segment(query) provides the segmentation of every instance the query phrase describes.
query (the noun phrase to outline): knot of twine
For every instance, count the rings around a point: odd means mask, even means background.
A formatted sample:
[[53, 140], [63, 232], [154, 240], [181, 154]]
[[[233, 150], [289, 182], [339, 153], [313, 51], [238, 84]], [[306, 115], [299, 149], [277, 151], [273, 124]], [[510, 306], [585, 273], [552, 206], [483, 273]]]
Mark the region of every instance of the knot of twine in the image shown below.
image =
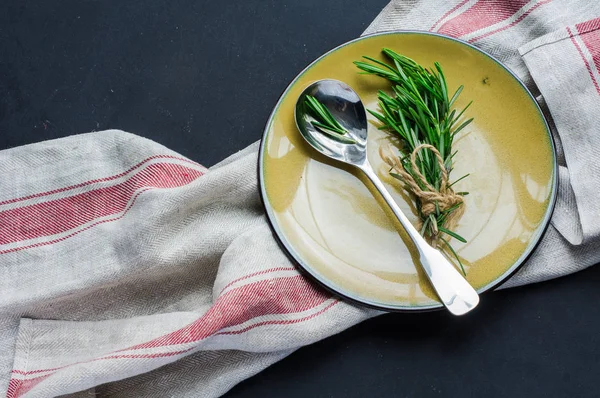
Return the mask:
[[[391, 167], [394, 172], [400, 176], [402, 180], [408, 187], [410, 192], [418, 198], [420, 203], [420, 210], [425, 218], [436, 212], [436, 206], [441, 212], [456, 205], [464, 202], [463, 197], [455, 193], [452, 188], [448, 186], [448, 173], [445, 166], [444, 161], [440, 153], [434, 146], [427, 144], [421, 144], [413, 150], [410, 156], [410, 163], [414, 174], [407, 173], [399, 157], [393, 155], [389, 146], [380, 146], [379, 151], [380, 157]], [[421, 172], [416, 163], [418, 153], [425, 149], [430, 150], [436, 158], [439, 166], [441, 182], [439, 190], [432, 186]], [[459, 206], [446, 220], [449, 222], [462, 214], [464, 210], [464, 206]], [[437, 227], [434, 232], [437, 234]]]

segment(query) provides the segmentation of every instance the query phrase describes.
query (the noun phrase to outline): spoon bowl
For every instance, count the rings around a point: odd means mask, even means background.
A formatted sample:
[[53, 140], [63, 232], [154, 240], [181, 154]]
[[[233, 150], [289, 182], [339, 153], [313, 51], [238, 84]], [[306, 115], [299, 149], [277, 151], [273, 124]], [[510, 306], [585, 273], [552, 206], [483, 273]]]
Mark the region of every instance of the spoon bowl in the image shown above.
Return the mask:
[[[295, 121], [300, 132], [306, 141], [319, 152], [333, 159], [352, 165], [361, 164], [366, 161], [367, 131], [368, 133], [366, 112], [361, 100], [355, 91], [346, 84], [340, 81], [327, 79], [316, 82], [305, 89], [297, 101], [295, 109]], [[308, 95], [313, 96], [327, 108], [335, 119], [348, 131], [347, 135], [356, 142], [352, 144], [344, 143], [336, 140], [320, 132], [312, 123], [315, 119], [310, 116], [305, 104], [305, 99]]]

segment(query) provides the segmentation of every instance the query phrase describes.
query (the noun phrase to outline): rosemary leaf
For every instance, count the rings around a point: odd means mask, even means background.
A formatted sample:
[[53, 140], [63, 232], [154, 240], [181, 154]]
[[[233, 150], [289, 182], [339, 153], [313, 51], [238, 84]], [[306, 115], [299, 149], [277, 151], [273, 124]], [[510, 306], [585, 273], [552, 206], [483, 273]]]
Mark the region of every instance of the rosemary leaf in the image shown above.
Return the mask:
[[447, 229], [438, 225], [438, 230], [456, 239], [463, 243], [465, 243], [467, 242], [463, 237], [459, 235], [454, 232]]
[[321, 103], [313, 96], [306, 95], [304, 103], [307, 108], [308, 112], [315, 120], [311, 122], [314, 127], [331, 138], [344, 143], [353, 144], [357, 142], [354, 139], [347, 135], [348, 131], [334, 118], [326, 106]]
[[440, 239], [444, 242], [446, 246], [451, 252], [456, 259], [460, 267], [463, 274], [464, 275], [466, 275], [466, 273], [463, 265], [460, 259], [460, 258], [452, 246], [445, 238], [441, 237]]

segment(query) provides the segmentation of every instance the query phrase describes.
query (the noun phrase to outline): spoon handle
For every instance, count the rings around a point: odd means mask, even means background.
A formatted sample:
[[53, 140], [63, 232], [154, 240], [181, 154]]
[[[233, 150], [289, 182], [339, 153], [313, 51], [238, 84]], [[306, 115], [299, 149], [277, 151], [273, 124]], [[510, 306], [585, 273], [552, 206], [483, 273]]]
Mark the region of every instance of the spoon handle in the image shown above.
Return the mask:
[[402, 225], [417, 248], [420, 255], [420, 261], [423, 268], [434, 289], [444, 305], [453, 315], [463, 315], [476, 307], [479, 302], [479, 296], [475, 290], [441, 252], [431, 247], [420, 234], [401, 210], [376, 174], [369, 162], [365, 161], [359, 168], [363, 171], [382, 196]]

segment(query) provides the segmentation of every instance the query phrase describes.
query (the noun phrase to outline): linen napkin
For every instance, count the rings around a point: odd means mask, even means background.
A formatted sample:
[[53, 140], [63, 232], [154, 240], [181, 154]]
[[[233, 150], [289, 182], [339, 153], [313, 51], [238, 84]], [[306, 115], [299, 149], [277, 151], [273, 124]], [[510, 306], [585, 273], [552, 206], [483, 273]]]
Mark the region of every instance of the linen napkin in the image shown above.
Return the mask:
[[[139, 397], [215, 397], [299, 348], [334, 334], [380, 313], [337, 300], [300, 275], [274, 240], [261, 206], [256, 182], [257, 143], [208, 169], [150, 140], [112, 129], [0, 151], [0, 387], [10, 397], [88, 396]], [[549, 229], [527, 263], [503, 288], [541, 281], [581, 270], [600, 261], [600, 205], [595, 194], [600, 191], [600, 179], [585, 177], [597, 175], [600, 120], [600, 5], [585, 1], [423, 1], [390, 3], [364, 33], [398, 29], [431, 30], [458, 37], [486, 50], [509, 66], [534, 92], [552, 124], [560, 154], [560, 186], [557, 206]]]

